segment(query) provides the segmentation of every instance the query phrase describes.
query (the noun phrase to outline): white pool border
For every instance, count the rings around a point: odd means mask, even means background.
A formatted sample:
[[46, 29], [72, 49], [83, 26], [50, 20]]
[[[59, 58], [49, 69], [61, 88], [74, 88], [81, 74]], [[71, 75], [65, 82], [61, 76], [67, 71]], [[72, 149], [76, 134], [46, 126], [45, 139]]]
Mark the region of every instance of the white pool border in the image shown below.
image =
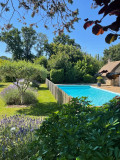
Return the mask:
[[91, 87], [101, 90], [106, 91], [111, 93], [118, 94], [120, 97], [120, 93], [111, 91], [105, 89], [99, 88], [92, 86]]
[[[85, 84], [87, 85], [83, 84], [78, 85], [80, 84], [77, 85], [73, 84], [55, 84], [59, 87], [60, 86], [89, 86], [96, 89], [101, 90], [115, 94], [119, 95], [120, 97], [120, 93], [111, 91], [104, 89], [93, 86], [90, 85], [92, 84]], [[94, 84], [93, 83], [93, 85], [94, 85]]]

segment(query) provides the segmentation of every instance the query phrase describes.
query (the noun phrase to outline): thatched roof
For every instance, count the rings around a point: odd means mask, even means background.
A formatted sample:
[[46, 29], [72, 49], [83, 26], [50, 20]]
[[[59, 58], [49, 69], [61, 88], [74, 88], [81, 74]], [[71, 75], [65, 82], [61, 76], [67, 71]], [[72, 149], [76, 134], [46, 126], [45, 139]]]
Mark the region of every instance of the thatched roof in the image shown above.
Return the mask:
[[[99, 72], [103, 72], [101, 71], [106, 70], [110, 73], [110, 72], [114, 72], [114, 71], [120, 63], [120, 61], [112, 61], [114, 62], [109, 62], [100, 69]], [[106, 76], [107, 73], [103, 73], [102, 76]]]

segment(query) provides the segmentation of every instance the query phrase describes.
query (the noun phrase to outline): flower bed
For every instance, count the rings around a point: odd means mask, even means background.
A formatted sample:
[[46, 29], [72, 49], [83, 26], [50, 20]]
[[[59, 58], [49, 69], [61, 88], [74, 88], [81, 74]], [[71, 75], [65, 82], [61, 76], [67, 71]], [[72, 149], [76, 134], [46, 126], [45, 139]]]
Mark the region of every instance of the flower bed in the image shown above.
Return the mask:
[[35, 139], [35, 134], [34, 136], [35, 129], [38, 129], [43, 121], [43, 119], [41, 118], [32, 118], [21, 115], [16, 115], [14, 116], [6, 117], [6, 116], [1, 119], [0, 122], [0, 145], [0, 159], [23, 159], [31, 157], [35, 150], [35, 148], [31, 150], [30, 145]]

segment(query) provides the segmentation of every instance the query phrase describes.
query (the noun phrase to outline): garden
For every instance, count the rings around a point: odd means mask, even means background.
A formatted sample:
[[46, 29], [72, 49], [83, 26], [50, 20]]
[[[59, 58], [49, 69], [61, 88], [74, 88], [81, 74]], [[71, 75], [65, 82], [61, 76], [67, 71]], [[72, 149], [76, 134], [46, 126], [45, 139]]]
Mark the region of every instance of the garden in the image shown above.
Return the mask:
[[1, 78], [6, 79], [10, 78], [9, 79], [13, 80], [13, 82], [1, 82], [0, 85], [0, 141], [0, 159], [11, 159], [9, 160], [16, 159], [27, 159], [33, 156], [34, 151], [30, 151], [29, 143], [32, 143], [34, 139], [35, 141], [35, 136], [34, 134], [35, 130], [39, 128], [46, 117], [51, 113], [55, 112], [61, 108], [58, 106], [56, 101], [50, 92], [47, 88], [45, 84], [40, 84], [35, 82], [34, 79], [37, 75], [40, 80], [42, 77], [43, 81], [46, 77], [47, 72], [44, 68], [40, 68], [40, 66], [32, 64], [33, 63], [22, 61], [17, 62], [3, 61], [5, 62], [1, 63], [0, 68]]
[[[47, 78], [54, 83], [58, 84], [97, 83], [99, 87], [104, 80], [100, 75], [96, 80], [95, 75], [98, 73], [100, 68], [108, 62], [108, 60], [115, 61], [120, 61], [120, 43], [110, 47], [101, 52], [102, 47], [104, 47], [103, 39], [108, 44], [120, 38], [120, 4], [119, 0], [94, 0], [91, 6], [91, 1], [85, 2], [84, 0], [79, 2], [71, 0], [42, 0], [38, 1], [34, 0], [6, 0], [0, 2], [0, 17], [1, 21], [0, 28], [0, 48], [0, 109], [0, 160], [120, 160], [120, 97], [117, 96], [105, 104], [100, 107], [91, 106], [88, 97], [72, 98], [70, 103], [59, 105], [45, 84], [45, 79]], [[100, 8], [96, 11], [102, 18], [95, 17], [95, 12], [93, 12], [94, 17], [92, 18], [97, 20], [91, 20], [91, 11], [89, 11], [90, 5], [92, 9]], [[95, 40], [89, 33], [84, 31], [93, 24], [92, 33], [98, 36]], [[85, 21], [81, 28], [75, 28], [80, 20]], [[109, 22], [109, 16], [114, 17], [114, 21]], [[105, 36], [99, 39], [99, 35]], [[71, 33], [74, 28], [75, 34]], [[65, 35], [66, 31], [71, 34]], [[104, 35], [108, 30], [110, 33]], [[76, 39], [71, 39], [69, 35]], [[3, 51], [4, 45], [5, 43], [5, 51]], [[108, 17], [107, 21], [103, 18]], [[53, 36], [48, 29], [55, 35]], [[8, 51], [8, 57], [5, 55]], [[40, 33], [40, 29], [44, 32]], [[49, 36], [49, 43], [47, 36]], [[51, 42], [51, 36], [53, 39]], [[83, 45], [82, 47], [79, 43]], [[103, 57], [101, 56], [103, 52]]]
[[[72, 46], [59, 44], [59, 45], [54, 44], [53, 48], [56, 47], [58, 54], [52, 55], [48, 60], [43, 56], [28, 61], [19, 59], [15, 60], [0, 60], [0, 76], [1, 80], [0, 87], [0, 151], [0, 160], [29, 160], [27, 159], [34, 160], [120, 160], [120, 147], [119, 143], [120, 139], [120, 97], [116, 97], [101, 107], [97, 107], [91, 106], [89, 100], [88, 102], [87, 97], [75, 98], [68, 104], [59, 105], [45, 84], [45, 78], [47, 77], [56, 83], [77, 82], [92, 83], [96, 81], [93, 75], [97, 72], [102, 63], [89, 55], [85, 55], [77, 50], [73, 47]], [[60, 53], [60, 49], [65, 51]]]
[[[120, 160], [120, 147], [119, 143], [120, 139], [120, 97], [115, 97], [109, 102], [105, 104], [101, 107], [93, 107], [87, 99], [87, 97], [75, 98], [68, 104], [58, 105], [56, 101], [44, 83], [42, 84], [46, 77], [48, 73], [46, 69], [39, 65], [29, 62], [24, 61], [12, 62], [8, 61], [4, 61], [0, 66], [1, 78], [5, 79], [10, 78], [12, 82], [1, 82], [0, 87], [1, 94], [0, 103], [1, 104], [0, 109], [0, 155], [0, 160], [14, 160], [12, 159], [21, 160], [50, 160], [97, 160]], [[40, 83], [36, 82], [35, 79], [40, 79]]]

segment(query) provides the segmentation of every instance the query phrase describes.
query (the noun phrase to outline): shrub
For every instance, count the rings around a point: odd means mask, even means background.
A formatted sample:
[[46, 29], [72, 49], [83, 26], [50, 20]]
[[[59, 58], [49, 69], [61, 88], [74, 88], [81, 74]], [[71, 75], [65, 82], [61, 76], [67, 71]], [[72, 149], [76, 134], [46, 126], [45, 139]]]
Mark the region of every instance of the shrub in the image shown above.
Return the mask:
[[8, 76], [2, 77], [1, 75], [1, 81], [4, 82], [12, 82], [12, 79]]
[[54, 83], [63, 83], [64, 79], [64, 70], [62, 69], [57, 69], [59, 70], [53, 69], [50, 71], [50, 80]]
[[86, 83], [92, 83], [93, 81], [93, 76], [89, 75], [91, 74], [87, 74], [83, 76], [83, 81]]
[[35, 64], [39, 64], [45, 67], [46, 69], [47, 67], [47, 58], [44, 56], [40, 56], [40, 57], [35, 59], [34, 62]]
[[47, 76], [47, 72], [48, 73], [46, 69], [43, 67], [42, 67], [39, 65], [34, 64], [29, 62], [23, 61], [17, 61], [19, 62], [14, 61], [12, 62], [8, 61], [0, 65], [0, 75], [4, 77], [7, 76], [11, 78], [12, 80], [13, 78], [13, 83], [15, 80], [16, 84], [15, 85], [17, 86], [21, 100], [21, 104], [23, 104], [23, 95], [26, 91], [26, 90], [30, 84], [31, 81], [35, 80], [37, 76], [40, 76], [44, 81]]
[[43, 123], [41, 127], [37, 130], [36, 135], [38, 136], [34, 147], [38, 147], [38, 155], [32, 156], [37, 159], [39, 156], [39, 159], [46, 160], [84, 160], [116, 160], [120, 159], [120, 122], [119, 124], [120, 118], [120, 104], [115, 99], [108, 104], [103, 108], [89, 107], [89, 102], [84, 97], [80, 99], [75, 99], [69, 104], [64, 105], [61, 111], [53, 114], [47, 119]]
[[[4, 89], [1, 93], [2, 98], [3, 98], [7, 105], [19, 105], [21, 104], [21, 100], [18, 89], [17, 88], [15, 85], [10, 85], [10, 86]], [[31, 90], [29, 88], [25, 93], [24, 91], [23, 98], [23, 104], [32, 104], [36, 102], [37, 102], [36, 94]]]
[[36, 150], [36, 148], [35, 147], [32, 151], [30, 147], [29, 147], [31, 142], [34, 140], [35, 140], [35, 134], [34, 136], [35, 129], [39, 128], [43, 120], [41, 118], [37, 118], [35, 119], [24, 116], [18, 115], [14, 115], [16, 116], [6, 117], [6, 116], [1, 119], [0, 120], [0, 159], [3, 160], [19, 160], [26, 159], [26, 160], [34, 154]]
[[76, 74], [76, 70], [74, 68], [70, 68], [72, 69], [67, 70], [65, 76], [65, 82], [68, 83], [73, 83], [77, 82]]

